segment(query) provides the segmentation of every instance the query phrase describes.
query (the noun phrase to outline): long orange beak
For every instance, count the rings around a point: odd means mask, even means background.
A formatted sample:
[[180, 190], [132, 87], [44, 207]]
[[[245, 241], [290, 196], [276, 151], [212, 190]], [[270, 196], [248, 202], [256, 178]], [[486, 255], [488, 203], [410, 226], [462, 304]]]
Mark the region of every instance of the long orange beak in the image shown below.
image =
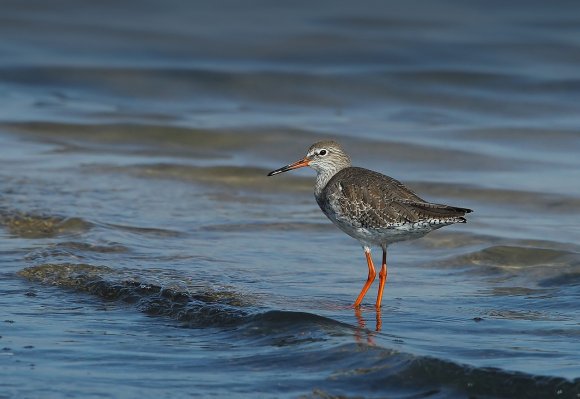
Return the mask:
[[310, 161], [310, 160], [306, 157], [302, 159], [293, 163], [273, 171], [267, 174], [269, 175], [266, 176], [271, 176], [291, 170], [303, 167], [308, 166]]

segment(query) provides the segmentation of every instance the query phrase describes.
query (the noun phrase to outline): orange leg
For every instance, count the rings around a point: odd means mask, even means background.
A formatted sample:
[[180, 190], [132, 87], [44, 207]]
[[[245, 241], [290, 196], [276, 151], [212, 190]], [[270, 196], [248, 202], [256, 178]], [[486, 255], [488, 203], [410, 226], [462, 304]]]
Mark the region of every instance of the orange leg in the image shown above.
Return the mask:
[[381, 313], [380, 308], [376, 308], [376, 332], [381, 331], [382, 325]]
[[369, 248], [365, 248], [365, 254], [369, 271], [367, 280], [355, 302], [353, 306], [355, 307], [359, 307], [364, 297], [369, 289], [375, 278], [376, 273]]
[[376, 308], [379, 309], [381, 306], [383, 292], [387, 277], [386, 252], [386, 248], [384, 248], [383, 251], [382, 265], [381, 270], [379, 274], [379, 286], [376, 304]]

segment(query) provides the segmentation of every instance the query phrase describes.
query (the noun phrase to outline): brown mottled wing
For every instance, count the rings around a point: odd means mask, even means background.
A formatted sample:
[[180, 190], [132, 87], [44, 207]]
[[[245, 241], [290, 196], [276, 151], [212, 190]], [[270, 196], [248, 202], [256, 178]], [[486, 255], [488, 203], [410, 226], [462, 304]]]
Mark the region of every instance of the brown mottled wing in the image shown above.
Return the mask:
[[324, 189], [324, 195], [328, 201], [326, 205], [332, 208], [339, 218], [347, 220], [359, 227], [374, 229], [383, 228], [402, 223], [412, 223], [433, 220], [439, 220], [444, 223], [464, 222], [463, 215], [471, 210], [443, 205], [429, 203], [425, 201], [397, 180], [373, 171], [361, 168], [351, 167], [341, 171], [332, 178]]

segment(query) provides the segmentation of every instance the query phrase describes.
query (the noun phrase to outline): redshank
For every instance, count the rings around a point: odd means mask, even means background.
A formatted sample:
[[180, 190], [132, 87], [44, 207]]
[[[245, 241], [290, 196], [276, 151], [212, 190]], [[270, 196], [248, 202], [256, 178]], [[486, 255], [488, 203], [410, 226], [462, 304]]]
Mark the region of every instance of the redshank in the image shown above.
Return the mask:
[[360, 307], [362, 301], [376, 277], [376, 273], [371, 254], [371, 247], [377, 246], [383, 249], [382, 265], [379, 275], [379, 287], [375, 307], [380, 308], [387, 275], [386, 259], [388, 246], [392, 243], [419, 238], [432, 231], [448, 225], [466, 222], [465, 214], [473, 211], [471, 209], [431, 203], [424, 200], [396, 179], [371, 170], [351, 166], [351, 160], [339, 143], [332, 141], [321, 141], [314, 144], [309, 148], [305, 157], [291, 164], [270, 172], [268, 176], [307, 166], [313, 168], [317, 173], [314, 192], [316, 200], [324, 214], [338, 227], [347, 234], [358, 240], [363, 247], [368, 267], [368, 278], [354, 304], [355, 309]]

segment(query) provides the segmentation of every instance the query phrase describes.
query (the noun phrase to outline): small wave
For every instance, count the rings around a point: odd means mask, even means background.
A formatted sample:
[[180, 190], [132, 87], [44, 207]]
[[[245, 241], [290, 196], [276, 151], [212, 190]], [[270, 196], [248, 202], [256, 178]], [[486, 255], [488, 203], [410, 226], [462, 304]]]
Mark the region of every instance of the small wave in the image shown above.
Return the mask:
[[275, 192], [286, 191], [300, 191], [307, 192], [311, 191], [312, 179], [296, 177], [282, 181], [275, 179], [268, 179], [266, 175], [268, 170], [264, 168], [231, 166], [227, 165], [215, 166], [197, 166], [178, 164], [158, 163], [160, 164], [145, 164], [122, 167], [115, 167], [115, 172], [122, 172], [146, 178], [171, 179], [196, 182], [211, 185], [223, 185], [246, 190], [266, 192], [271, 191]]
[[69, 234], [74, 234], [87, 231], [92, 227], [92, 224], [80, 218], [43, 215], [28, 213], [4, 211], [0, 211], [0, 225], [5, 226], [10, 234], [23, 238], [46, 238]]
[[[537, 376], [524, 373], [506, 371], [495, 368], [479, 368], [430, 357], [418, 356], [372, 345], [360, 343], [351, 343], [331, 346], [327, 345], [315, 345], [306, 350], [287, 354], [283, 353], [275, 357], [268, 357], [268, 364], [273, 367], [298, 367], [316, 370], [319, 363], [335, 370], [326, 380], [318, 383], [309, 398], [338, 398], [355, 396], [416, 398], [471, 397], [504, 398], [532, 398], [541, 397], [576, 398], [580, 391], [580, 379], [570, 380], [557, 377]], [[238, 364], [255, 368], [263, 367], [265, 357], [259, 354], [234, 360]]]
[[522, 267], [542, 265], [550, 265], [563, 266], [568, 265], [570, 260], [578, 254], [566, 251], [540, 248], [530, 248], [506, 246], [495, 246], [484, 250], [480, 253], [481, 257], [475, 256], [483, 260], [489, 260], [493, 263], [504, 266], [511, 267]]
[[578, 284], [579, 280], [578, 268], [580, 264], [580, 253], [563, 249], [556, 243], [552, 248], [532, 247], [516, 245], [495, 245], [465, 254], [455, 256], [437, 261], [436, 265], [441, 268], [463, 268], [466, 273], [474, 273], [495, 276], [502, 275], [510, 280], [516, 287], [496, 287], [489, 293], [493, 295], [545, 295], [545, 289], [571, 287]]
[[103, 245], [93, 244], [84, 242], [70, 241], [57, 243], [55, 246], [62, 249], [71, 250], [86, 252], [107, 253], [124, 253], [129, 252], [129, 248], [125, 246], [118, 243], [110, 243]]
[[[480, 397], [515, 398], [552, 397], [575, 398], [580, 391], [580, 380], [569, 381], [562, 378], [535, 376], [522, 373], [514, 373], [492, 368], [475, 368], [429, 357], [418, 357], [381, 348], [365, 348], [366, 353], [359, 347], [346, 346], [339, 349], [345, 357], [350, 357], [352, 361], [361, 365], [334, 373], [332, 378], [336, 383], [329, 386], [331, 397], [335, 397], [332, 391], [351, 390], [358, 387], [362, 391], [376, 392], [388, 388], [403, 397]], [[313, 392], [313, 398], [320, 397]]]
[[[247, 345], [265, 346], [283, 348], [310, 345], [318, 346], [334, 337], [351, 337], [354, 333], [354, 327], [326, 317], [306, 312], [271, 310], [248, 315], [239, 319], [235, 326], [233, 332], [237, 341], [242, 341]], [[274, 362], [281, 359], [270, 359]]]
[[156, 270], [141, 271], [137, 277], [136, 272], [86, 264], [44, 264], [23, 269], [18, 275], [29, 280], [90, 294], [108, 301], [118, 301], [134, 305], [137, 310], [151, 316], [167, 317], [180, 322], [182, 326], [190, 328], [235, 328], [237, 336], [255, 344], [281, 347], [300, 344], [327, 341], [330, 336], [345, 335], [352, 335], [353, 327], [328, 318], [310, 313], [274, 310], [265, 312], [255, 306], [251, 298], [232, 289], [221, 287], [220, 289], [209, 287], [201, 281], [195, 282], [182, 280], [177, 282], [166, 275], [166, 270], [156, 274]]
[[90, 294], [106, 300], [119, 301], [134, 304], [139, 311], [152, 315], [168, 317], [179, 321], [190, 327], [200, 328], [222, 326], [239, 326], [245, 335], [251, 334], [261, 336], [266, 333], [271, 339], [274, 331], [286, 331], [292, 326], [292, 330], [310, 327], [316, 325], [321, 328], [351, 328], [332, 319], [304, 312], [276, 311], [260, 312], [250, 297], [228, 287], [213, 288], [203, 282], [170, 275], [164, 270], [133, 271], [124, 269], [119, 270], [104, 266], [66, 263], [54, 264], [49, 263], [26, 268], [20, 271], [19, 275], [29, 280], [48, 285], [52, 285]]
[[[186, 155], [200, 159], [217, 158], [222, 159], [226, 156], [223, 151], [237, 154], [244, 153], [266, 157], [271, 152], [263, 149], [273, 149], [272, 153], [278, 155], [274, 158], [279, 160], [278, 156], [287, 157], [294, 157], [308, 146], [312, 138], [311, 133], [294, 128], [283, 127], [241, 128], [209, 128], [201, 129], [141, 123], [111, 123], [89, 124], [43, 121], [41, 122], [0, 123], [0, 128], [20, 134], [26, 134], [66, 144], [71, 150], [78, 149], [85, 151], [97, 142], [99, 152], [108, 144], [107, 151], [118, 152], [143, 152], [144, 148], [149, 148], [157, 154]], [[295, 145], [288, 145], [288, 135], [292, 135]], [[248, 146], [248, 143], [255, 143], [260, 145]]]
[[241, 319], [250, 314], [245, 308], [250, 307], [247, 298], [233, 290], [211, 288], [201, 282], [195, 283], [191, 281], [172, 281], [165, 275], [149, 271], [151, 275], [147, 277], [141, 277], [145, 272], [138, 273], [128, 270], [120, 270], [88, 264], [78, 264], [64, 263], [62, 264], [45, 264], [26, 268], [20, 271], [19, 275], [29, 280], [91, 294], [106, 300], [119, 301], [133, 304], [142, 312], [151, 315], [170, 317], [192, 327], [201, 327], [222, 326], [239, 323]]
[[562, 378], [552, 377], [535, 376], [523, 373], [508, 372], [497, 368], [474, 368], [431, 358], [417, 358], [410, 362], [404, 371], [397, 374], [396, 379], [410, 385], [413, 381], [420, 381], [424, 384], [428, 382], [434, 385], [449, 387], [453, 391], [475, 395], [516, 398], [547, 397], [575, 397], [580, 391], [580, 380], [570, 381]]
[[452, 265], [471, 265], [497, 267], [503, 269], [527, 269], [539, 266], [544, 266], [561, 269], [580, 266], [580, 253], [558, 249], [503, 245], [495, 245], [473, 252], [445, 260], [443, 264]]
[[184, 233], [174, 230], [165, 229], [148, 227], [134, 226], [117, 224], [109, 223], [105, 223], [106, 226], [121, 230], [127, 231], [139, 235], [143, 235], [161, 237], [180, 237], [184, 235]]

